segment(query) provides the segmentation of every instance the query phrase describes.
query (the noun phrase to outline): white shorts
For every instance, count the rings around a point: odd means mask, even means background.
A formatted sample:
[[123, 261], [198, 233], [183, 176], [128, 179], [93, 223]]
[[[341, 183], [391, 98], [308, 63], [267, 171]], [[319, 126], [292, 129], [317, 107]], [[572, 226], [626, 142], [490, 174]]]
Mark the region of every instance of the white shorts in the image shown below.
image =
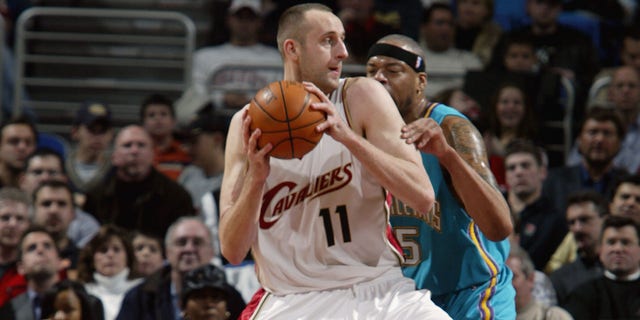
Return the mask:
[[349, 288], [324, 291], [318, 291], [280, 296], [265, 292], [253, 311], [245, 310], [244, 316], [249, 311], [250, 319], [281, 319], [285, 320], [300, 319], [409, 319], [425, 319], [451, 319], [445, 312], [434, 304], [430, 298], [430, 292], [426, 290], [416, 290], [413, 280], [403, 276], [399, 268], [391, 270], [375, 280], [355, 285]]

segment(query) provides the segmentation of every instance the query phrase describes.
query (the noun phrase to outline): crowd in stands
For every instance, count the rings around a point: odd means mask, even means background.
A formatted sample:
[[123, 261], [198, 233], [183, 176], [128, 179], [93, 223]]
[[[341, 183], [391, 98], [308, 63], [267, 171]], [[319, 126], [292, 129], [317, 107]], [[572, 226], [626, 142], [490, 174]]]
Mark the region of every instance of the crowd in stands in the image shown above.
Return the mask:
[[[206, 312], [215, 319], [236, 319], [259, 286], [250, 253], [240, 267], [229, 264], [220, 252], [218, 235], [219, 203], [229, 115], [249, 102], [256, 90], [281, 77], [281, 58], [274, 41], [278, 14], [297, 1], [232, 0], [210, 16], [222, 18], [224, 26], [211, 32], [209, 44], [194, 51], [191, 85], [176, 102], [160, 91], [140, 100], [139, 122], [117, 128], [109, 104], [88, 97], [78, 108], [63, 150], [40, 144], [37, 118], [28, 113], [11, 117], [12, 67], [13, 26], [19, 13], [31, 5], [28, 0], [2, 2], [0, 6], [7, 28], [3, 57], [2, 109], [5, 120], [0, 128], [0, 319], [46, 319], [62, 313], [81, 319], [200, 319]], [[350, 65], [366, 65], [368, 49], [385, 34], [403, 33], [416, 39], [426, 52], [427, 99], [452, 106], [470, 119], [482, 134], [491, 169], [509, 206], [515, 226], [507, 265], [512, 269], [518, 319], [640, 319], [640, 2], [631, 1], [520, 0], [521, 10], [511, 20], [497, 14], [510, 0], [392, 1], [372, 0], [323, 0], [344, 22]], [[562, 119], [569, 112], [572, 146], [565, 145], [563, 133], [548, 124]], [[593, 84], [604, 77], [609, 81], [602, 91], [594, 93]], [[599, 35], [585, 33], [585, 26], [595, 26]]]

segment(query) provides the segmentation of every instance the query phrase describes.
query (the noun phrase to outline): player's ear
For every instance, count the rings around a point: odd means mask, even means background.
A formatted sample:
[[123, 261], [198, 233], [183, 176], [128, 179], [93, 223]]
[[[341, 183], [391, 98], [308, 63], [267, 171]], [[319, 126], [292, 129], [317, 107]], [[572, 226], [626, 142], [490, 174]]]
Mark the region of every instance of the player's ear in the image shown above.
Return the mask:
[[283, 52], [285, 56], [291, 59], [296, 60], [298, 59], [299, 49], [299, 48], [296, 41], [292, 39], [286, 39], [283, 43]]
[[418, 90], [423, 94], [427, 85], [427, 75], [425, 72], [421, 72], [419, 73], [418, 74], [418, 78], [417, 80], [418, 82], [417, 87], [418, 85]]

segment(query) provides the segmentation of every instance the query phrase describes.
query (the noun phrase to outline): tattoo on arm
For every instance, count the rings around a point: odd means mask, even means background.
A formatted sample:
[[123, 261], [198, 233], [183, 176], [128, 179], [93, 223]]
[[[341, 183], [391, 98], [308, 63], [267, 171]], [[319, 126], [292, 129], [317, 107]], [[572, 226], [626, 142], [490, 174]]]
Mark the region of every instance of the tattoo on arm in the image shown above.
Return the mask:
[[469, 121], [455, 117], [454, 121], [448, 121], [447, 126], [443, 131], [448, 142], [464, 160], [468, 164], [486, 181], [497, 190], [499, 190], [494, 176], [491, 172], [485, 146], [482, 136], [476, 128]]

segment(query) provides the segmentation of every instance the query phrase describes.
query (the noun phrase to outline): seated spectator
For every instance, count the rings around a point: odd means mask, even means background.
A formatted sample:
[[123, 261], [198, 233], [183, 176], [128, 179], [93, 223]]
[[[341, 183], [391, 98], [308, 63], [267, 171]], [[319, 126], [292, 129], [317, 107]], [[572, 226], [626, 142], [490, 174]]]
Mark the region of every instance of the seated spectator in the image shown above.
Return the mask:
[[134, 266], [132, 271], [136, 277], [140, 277], [145, 278], [162, 268], [165, 258], [161, 239], [138, 231], [135, 231], [131, 241], [134, 252]]
[[506, 189], [505, 182], [504, 158], [506, 146], [512, 141], [517, 138], [534, 141], [536, 133], [534, 116], [530, 101], [522, 88], [515, 84], [511, 83], [505, 83], [496, 90], [491, 101], [487, 114], [486, 129], [483, 134], [491, 169], [497, 181], [501, 188]]
[[434, 96], [433, 101], [445, 104], [454, 108], [466, 116], [476, 127], [480, 126], [481, 108], [477, 101], [465, 93], [463, 89], [454, 87], [442, 90]]
[[599, 67], [597, 51], [591, 39], [580, 31], [558, 23], [558, 17], [562, 10], [562, 0], [526, 0], [526, 11], [531, 20], [530, 24], [518, 29], [513, 30], [504, 34], [496, 47], [497, 52], [502, 51], [506, 39], [513, 36], [530, 38], [534, 44], [538, 60], [542, 68], [548, 69], [574, 82], [576, 89], [576, 107], [577, 120], [582, 118], [586, 94], [590, 84]]
[[112, 225], [106, 225], [101, 227], [98, 233], [81, 252], [78, 271], [78, 278], [83, 284], [88, 293], [100, 299], [104, 308], [104, 320], [114, 320], [120, 310], [125, 293], [130, 289], [140, 283], [141, 279], [132, 280], [131, 268], [134, 262], [134, 255], [132, 247], [124, 230]]
[[79, 254], [79, 250], [72, 241], [68, 238], [67, 233], [69, 226], [75, 215], [75, 209], [72, 192], [70, 188], [66, 183], [54, 180], [42, 182], [33, 192], [33, 223], [46, 229], [54, 239], [59, 250], [59, 255], [68, 265], [71, 270], [76, 271]]
[[557, 210], [565, 211], [567, 197], [572, 192], [585, 189], [595, 190], [606, 197], [610, 197], [613, 185], [617, 179], [626, 175], [626, 170], [613, 166], [613, 159], [618, 152], [625, 134], [625, 129], [623, 121], [615, 111], [607, 108], [597, 107], [591, 107], [580, 127], [577, 144], [581, 157], [580, 164], [554, 168], [550, 171], [542, 191], [552, 200]]
[[217, 267], [212, 265], [206, 265], [185, 274], [183, 281], [183, 291], [181, 297], [181, 305], [184, 319], [205, 319], [224, 320], [229, 318], [231, 314], [227, 306], [229, 297], [232, 293], [228, 292], [233, 289], [226, 281], [225, 273]]
[[100, 102], [85, 102], [77, 111], [76, 116], [71, 131], [71, 137], [75, 144], [71, 150], [70, 154], [66, 157], [64, 165], [69, 178], [70, 182], [76, 190], [84, 193], [103, 182], [111, 167], [110, 160], [110, 149], [113, 138], [114, 131], [111, 116], [111, 111], [108, 105]]
[[471, 70], [478, 70], [482, 69], [482, 63], [478, 57], [471, 52], [460, 50], [454, 47], [455, 43], [454, 32], [454, 16], [451, 8], [448, 4], [442, 3], [434, 3], [424, 11], [421, 27], [421, 45], [425, 51], [426, 65], [426, 71], [430, 76], [428, 85], [425, 91], [426, 96], [431, 99], [439, 92], [447, 88], [463, 86], [465, 72]]
[[470, 51], [480, 58], [485, 67], [491, 59], [492, 52], [500, 37], [502, 30], [500, 26], [492, 20], [494, 9], [494, 0], [458, 0], [455, 7], [456, 15], [455, 42], [455, 48], [462, 50]]
[[[131, 319], [181, 319], [181, 312], [179, 302], [183, 289], [184, 274], [208, 264], [213, 257], [213, 251], [211, 234], [200, 218], [194, 217], [183, 217], [173, 223], [167, 232], [165, 245], [166, 249], [166, 254], [169, 264], [150, 276], [141, 284], [135, 287], [126, 293], [120, 312], [116, 319], [122, 320]], [[235, 289], [228, 301], [228, 306], [232, 319], [236, 319], [244, 308], [245, 304], [239, 293]]]
[[526, 250], [534, 264], [536, 270], [542, 270], [557, 247], [567, 232], [567, 228], [562, 214], [556, 210], [551, 201], [542, 194], [542, 187], [547, 174], [547, 170], [544, 151], [527, 140], [515, 140], [507, 146], [505, 157], [506, 179], [508, 190], [506, 197], [513, 214], [517, 222], [519, 238], [519, 245]]
[[396, 25], [391, 24], [387, 21], [381, 20], [377, 13], [375, 0], [361, 0], [357, 1], [345, 0], [336, 0], [337, 7], [336, 14], [340, 19], [344, 26], [346, 34], [355, 34], [359, 35], [346, 42], [347, 49], [349, 53], [348, 62], [356, 64], [366, 64], [368, 50], [377, 40], [386, 35], [400, 32], [400, 28], [399, 23]]
[[609, 212], [613, 215], [625, 216], [633, 219], [636, 223], [640, 224], [640, 175], [632, 175], [618, 180], [613, 188], [613, 195], [609, 204]]
[[91, 190], [88, 195], [83, 209], [93, 215], [101, 224], [112, 223], [128, 230], [138, 230], [152, 234], [157, 237], [163, 238], [168, 227], [181, 216], [190, 215], [194, 212], [191, 199], [187, 191], [175, 182], [158, 172], [153, 166], [152, 140], [148, 133], [140, 126], [131, 125], [120, 130], [115, 140], [114, 152], [112, 156], [115, 172], [101, 185]]
[[[68, 184], [68, 180], [64, 170], [63, 161], [59, 154], [49, 149], [44, 148], [37, 150], [27, 158], [24, 171], [20, 177], [20, 188], [32, 197], [35, 189], [45, 181], [55, 180]], [[93, 216], [83, 211], [78, 207], [74, 206], [74, 217], [71, 223], [67, 229], [67, 235], [79, 249], [83, 247], [93, 236], [99, 230], [99, 224]], [[78, 197], [74, 193], [74, 202]]]
[[[178, 181], [191, 195], [195, 209], [202, 214], [202, 197], [209, 192], [219, 192], [222, 180], [222, 176], [224, 167], [224, 154], [228, 124], [228, 120], [222, 116], [208, 115], [202, 115], [192, 122], [189, 127], [190, 141], [190, 149], [193, 162], [184, 169], [178, 180]], [[213, 217], [204, 217], [207, 224], [211, 229], [213, 226], [210, 221]]]
[[[213, 100], [215, 107], [219, 109], [229, 109], [235, 111], [248, 103], [258, 89], [273, 81], [279, 80], [282, 76], [279, 66], [283, 63], [279, 53], [275, 48], [260, 43], [259, 38], [262, 26], [264, 8], [259, 0], [235, 0], [230, 2], [224, 21], [229, 30], [229, 41], [221, 45], [204, 47], [195, 51], [193, 59], [192, 86], [185, 92], [177, 104], [178, 118], [182, 124], [192, 121], [199, 108], [207, 101]], [[260, 68], [255, 65], [264, 64], [276, 66], [276, 68]], [[248, 60], [255, 66], [246, 67]], [[234, 68], [227, 68], [233, 64]]]
[[576, 258], [574, 261], [564, 265], [550, 274], [551, 280], [555, 289], [559, 304], [563, 305], [566, 301], [570, 293], [579, 285], [601, 275], [602, 273], [602, 266], [598, 257], [598, 241], [603, 222], [607, 214], [605, 199], [600, 195], [593, 191], [579, 191], [570, 195], [568, 199], [568, 206], [566, 210], [566, 220], [569, 227], [571, 238], [575, 244], [576, 249], [575, 252]]
[[12, 186], [13, 187], [18, 187], [19, 179], [20, 174], [24, 168], [24, 162], [29, 155], [35, 151], [37, 137], [38, 135], [34, 124], [26, 118], [22, 117], [7, 120], [0, 128], [0, 187]]
[[28, 195], [18, 189], [9, 187], [0, 188], [0, 307], [14, 297], [23, 293], [26, 289], [26, 281], [24, 277], [18, 273], [17, 263], [20, 240], [24, 233], [29, 227], [31, 223], [29, 213], [31, 206], [31, 202]]
[[141, 105], [140, 114], [141, 121], [145, 130], [149, 133], [153, 141], [154, 159], [154, 165], [158, 171], [175, 181], [186, 166], [191, 162], [191, 158], [185, 146], [178, 140], [174, 136], [176, 125], [175, 113], [173, 103], [170, 99], [163, 95], [155, 94], [146, 98]]
[[20, 242], [18, 254], [18, 270], [20, 274], [24, 276], [27, 281], [27, 288], [25, 292], [15, 297], [5, 304], [0, 310], [0, 319], [7, 320], [21, 320], [42, 319], [42, 312], [41, 303], [43, 295], [61, 279], [67, 275], [63, 272], [59, 274], [59, 270], [63, 269], [57, 247], [53, 238], [45, 229], [37, 226], [31, 226], [23, 235]]
[[561, 308], [556, 306], [546, 306], [538, 302], [532, 295], [534, 284], [534, 279], [535, 269], [525, 250], [516, 246], [511, 248], [509, 256], [506, 263], [513, 272], [513, 277], [512, 282], [516, 292], [516, 307], [517, 315], [516, 320], [543, 319], [572, 320], [571, 315]]
[[618, 216], [609, 216], [604, 222], [600, 240], [600, 259], [604, 267], [604, 274], [577, 287], [569, 296], [565, 306], [575, 319], [585, 320], [596, 319], [637, 319], [640, 311], [640, 228], [631, 218]]
[[87, 319], [98, 320], [104, 320], [103, 313], [103, 304], [95, 297], [87, 293], [81, 284], [70, 280], [63, 280], [45, 293], [42, 299], [42, 311], [43, 319], [58, 319], [81, 320]]

